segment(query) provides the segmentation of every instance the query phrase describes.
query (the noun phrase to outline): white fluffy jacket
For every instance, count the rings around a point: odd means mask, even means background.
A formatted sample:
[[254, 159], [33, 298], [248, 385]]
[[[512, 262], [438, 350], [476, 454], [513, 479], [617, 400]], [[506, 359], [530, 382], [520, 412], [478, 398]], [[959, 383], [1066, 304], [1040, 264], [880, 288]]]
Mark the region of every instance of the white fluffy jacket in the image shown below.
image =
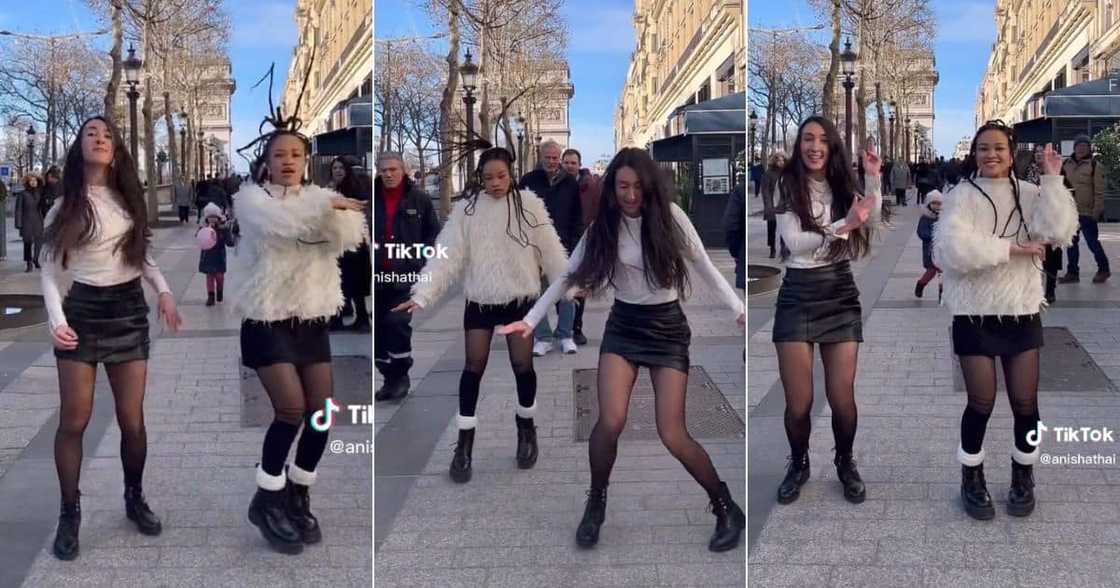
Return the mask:
[[1022, 215], [1026, 222], [1016, 235], [1000, 238], [1008, 219], [1013, 215], [1006, 232], [1011, 233], [1019, 226], [1019, 215], [1015, 210], [1011, 182], [1006, 178], [976, 178], [972, 181], [990, 196], [995, 208], [982, 193], [966, 181], [960, 183], [945, 198], [939, 222], [935, 225], [933, 244], [934, 261], [944, 272], [944, 302], [953, 315], [1031, 315], [1039, 312], [1044, 303], [1040, 259], [1031, 256], [1010, 254], [1010, 245], [1030, 241], [1068, 246], [1078, 227], [1077, 209], [1070, 192], [1065, 188], [1061, 176], [1041, 177], [1041, 188], [1025, 181], [1018, 182]]
[[261, 321], [276, 321], [294, 318], [309, 320], [333, 316], [342, 305], [341, 278], [337, 259], [343, 252], [355, 250], [366, 238], [365, 218], [361, 212], [335, 210], [330, 199], [340, 196], [336, 192], [313, 185], [290, 187], [245, 183], [235, 197], [236, 216], [241, 226], [241, 247], [252, 263], [236, 297], [236, 310], [243, 318]]
[[471, 211], [467, 214], [469, 200], [459, 200], [437, 238], [437, 244], [446, 247], [447, 256], [429, 259], [424, 267], [421, 278], [412, 288], [412, 300], [425, 309], [437, 302], [462, 273], [465, 297], [469, 300], [483, 304], [505, 304], [515, 300], [532, 300], [541, 294], [541, 270], [553, 282], [561, 280], [567, 268], [567, 255], [542, 200], [530, 190], [523, 188], [520, 192], [526, 217], [535, 227], [522, 224], [532, 246], [523, 246], [512, 239], [506, 231], [518, 236], [517, 224], [519, 220], [511, 196], [496, 198], [484, 193], [478, 195]]

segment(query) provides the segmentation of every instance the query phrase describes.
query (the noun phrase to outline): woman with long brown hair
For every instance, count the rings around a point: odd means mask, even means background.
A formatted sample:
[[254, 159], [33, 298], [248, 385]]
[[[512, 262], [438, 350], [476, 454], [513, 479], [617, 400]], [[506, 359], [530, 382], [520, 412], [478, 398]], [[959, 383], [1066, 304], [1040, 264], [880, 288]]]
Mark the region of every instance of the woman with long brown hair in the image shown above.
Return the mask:
[[[171, 290], [150, 254], [151, 232], [147, 222], [147, 209], [135, 166], [116, 128], [100, 115], [85, 122], [66, 155], [62, 195], [47, 213], [45, 237], [47, 255], [41, 282], [57, 364], [61, 399], [60, 416], [54, 451], [63, 502], [53, 552], [59, 559], [70, 560], [78, 556], [80, 512], [78, 487], [82, 458], [82, 436], [91, 416], [97, 363], [104, 364], [115, 400], [117, 419], [121, 432], [121, 457], [124, 475], [126, 513], [144, 535], [158, 535], [163, 527], [146, 503], [141, 486], [147, 447], [143, 408], [150, 345], [148, 315], [141, 277], [158, 293], [159, 314], [169, 329], [178, 330], [180, 319]], [[63, 290], [68, 278], [74, 282], [67, 293]]]

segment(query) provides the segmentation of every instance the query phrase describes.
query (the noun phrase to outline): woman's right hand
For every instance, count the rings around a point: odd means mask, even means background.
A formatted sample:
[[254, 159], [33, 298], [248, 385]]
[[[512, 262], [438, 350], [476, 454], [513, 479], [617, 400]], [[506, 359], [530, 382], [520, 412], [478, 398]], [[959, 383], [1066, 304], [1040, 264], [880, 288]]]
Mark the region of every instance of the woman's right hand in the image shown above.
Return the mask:
[[845, 225], [838, 232], [842, 234], [854, 231], [864, 225], [870, 216], [871, 209], [874, 203], [874, 198], [867, 196], [857, 196], [849, 210], [845, 219]]
[[52, 332], [52, 338], [54, 347], [59, 350], [70, 351], [78, 348], [78, 337], [75, 331], [67, 325], [61, 325]]
[[498, 327], [495, 331], [496, 334], [501, 335], [520, 334], [522, 338], [529, 338], [533, 333], [534, 329], [526, 321], [518, 321], [516, 322]]
[[367, 203], [364, 201], [339, 196], [331, 198], [331, 206], [336, 210], [348, 210], [362, 212], [365, 208]]
[[419, 304], [414, 301], [410, 300], [405, 302], [398, 305], [391, 309], [391, 312], [406, 312], [410, 314], [414, 312], [415, 310], [424, 308]]
[[1044, 256], [1045, 252], [1045, 246], [1043, 243], [1033, 242], [1026, 242], [1021, 245], [1013, 244], [1010, 245], [1010, 255], [1026, 255], [1040, 257]]

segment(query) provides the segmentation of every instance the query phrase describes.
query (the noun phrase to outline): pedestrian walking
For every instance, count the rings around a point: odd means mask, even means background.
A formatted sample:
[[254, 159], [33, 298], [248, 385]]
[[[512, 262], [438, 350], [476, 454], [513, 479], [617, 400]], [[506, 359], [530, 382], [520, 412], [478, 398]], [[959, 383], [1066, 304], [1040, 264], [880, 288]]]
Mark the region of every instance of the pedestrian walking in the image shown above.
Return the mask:
[[[446, 250], [446, 256], [429, 259], [421, 277], [412, 288], [411, 299], [393, 308], [393, 312], [409, 312], [432, 307], [461, 275], [467, 301], [463, 321], [465, 333], [466, 359], [459, 383], [458, 439], [449, 471], [452, 481], [463, 484], [471, 479], [473, 443], [478, 422], [476, 411], [482, 377], [489, 359], [491, 341], [496, 327], [517, 321], [526, 314], [541, 293], [541, 272], [553, 282], [561, 280], [567, 261], [564, 246], [552, 224], [544, 201], [532, 190], [515, 187], [512, 176], [514, 156], [504, 148], [492, 147], [482, 152], [472, 183], [455, 207], [437, 239], [437, 247]], [[532, 340], [507, 334], [506, 341], [518, 396], [515, 419], [517, 430], [516, 460], [519, 468], [528, 469], [535, 465], [538, 455], [535, 423], [537, 379], [533, 366]]]
[[391, 312], [393, 308], [409, 300], [411, 287], [416, 283], [426, 262], [422, 256], [395, 254], [402, 248], [412, 250], [434, 244], [440, 231], [440, 222], [429, 195], [408, 176], [403, 156], [399, 153], [384, 152], [378, 155], [377, 163], [378, 175], [374, 183], [374, 241], [377, 245], [375, 259], [376, 266], [373, 322], [375, 365], [384, 378], [383, 386], [374, 394], [377, 401], [399, 400], [408, 394], [410, 387], [409, 371], [413, 363], [411, 341], [411, 313]]
[[150, 254], [151, 231], [147, 223], [145, 200], [134, 163], [118, 131], [100, 115], [84, 122], [66, 154], [62, 196], [55, 201], [45, 220], [44, 242], [47, 248], [41, 283], [56, 360], [60, 391], [59, 423], [55, 438], [54, 457], [61, 490], [61, 510], [52, 550], [57, 559], [71, 560], [79, 556], [80, 501], [79, 482], [83, 453], [83, 436], [92, 411], [97, 364], [104, 364], [112, 388], [120, 434], [126, 516], [146, 535], [161, 534], [161, 520], [151, 511], [141, 488], [148, 448], [143, 410], [150, 345], [148, 315], [141, 278], [159, 293], [159, 314], [171, 331], [178, 330], [180, 319], [171, 290]]
[[[531, 190], [544, 201], [549, 217], [564, 246], [565, 252], [569, 254], [583, 234], [584, 229], [582, 207], [577, 178], [565, 172], [561, 164], [562, 149], [558, 143], [550, 140], [542, 143], [539, 149], [541, 155], [540, 168], [525, 175], [519, 183], [519, 188]], [[536, 341], [533, 350], [534, 356], [545, 356], [558, 344], [564, 354], [577, 353], [578, 349], [573, 337], [575, 313], [575, 304], [573, 300], [564, 299], [556, 301], [557, 323], [555, 332], [546, 318], [539, 323], [535, 336]]]
[[45, 186], [40, 199], [40, 207], [41, 215], [45, 218], [47, 213], [53, 205], [56, 199], [61, 196], [63, 187], [60, 168], [52, 164], [44, 175], [44, 182]]
[[763, 215], [767, 228], [767, 244], [769, 248], [769, 258], [775, 258], [776, 252], [776, 229], [777, 225], [775, 203], [775, 197], [777, 193], [777, 186], [787, 159], [783, 152], [779, 151], [770, 155], [768, 159], [768, 166], [762, 182], [761, 196], [763, 203]]
[[894, 192], [897, 206], [907, 206], [907, 191], [912, 185], [911, 180], [912, 176], [909, 167], [905, 161], [899, 161], [892, 165], [891, 180], [891, 187]]
[[23, 243], [23, 256], [26, 266], [25, 272], [31, 272], [33, 268], [41, 268], [39, 260], [43, 234], [44, 218], [41, 206], [44, 191], [44, 187], [37, 176], [29, 174], [22, 179], [23, 191], [15, 198], [14, 213], [14, 222]]
[[[235, 298], [237, 312], [242, 319], [240, 337], [242, 364], [256, 371], [276, 414], [264, 437], [261, 460], [256, 471], [257, 491], [250, 504], [248, 518], [277, 552], [299, 554], [305, 544], [318, 543], [322, 537], [320, 523], [310, 510], [309, 488], [317, 482], [317, 468], [328, 441], [329, 429], [314, 418], [317, 411], [327, 418], [333, 404], [332, 360], [328, 321], [342, 305], [341, 279], [337, 261], [342, 252], [355, 250], [366, 238], [364, 203], [305, 182], [304, 178], [311, 142], [298, 132], [298, 119], [266, 118], [275, 129], [244, 148], [261, 145], [251, 168], [255, 182], [243, 184], [238, 193], [238, 219], [246, 258], [253, 260]], [[285, 461], [298, 435], [295, 457], [284, 476]]]
[[996, 357], [1001, 361], [1014, 421], [1014, 445], [1011, 450], [1012, 468], [1007, 510], [1013, 516], [1029, 516], [1035, 505], [1032, 465], [1039, 460], [1038, 439], [1031, 440], [1030, 433], [1039, 427], [1038, 393], [1039, 351], [1044, 341], [1039, 309], [1044, 301], [1038, 266], [1044, 251], [1043, 243], [1069, 244], [1077, 228], [1077, 207], [1061, 181], [1061, 156], [1048, 145], [1043, 155], [1041, 188], [1018, 178], [1011, 165], [1016, 146], [1014, 131], [1000, 121], [988, 121], [975, 134], [964, 170], [965, 180], [950, 194], [934, 233], [934, 259], [944, 271], [944, 300], [952, 315], [952, 346], [962, 368], [968, 399], [961, 421], [958, 461], [962, 464], [961, 499], [967, 515], [980, 520], [991, 519], [996, 512], [985, 482], [983, 440], [996, 397]]
[[205, 224], [196, 231], [196, 236], [205, 233], [209, 233], [206, 244], [200, 252], [199, 265], [199, 272], [206, 276], [207, 301], [205, 305], [209, 307], [222, 302], [224, 298], [224, 280], [227, 269], [227, 255], [226, 248], [235, 246], [234, 236], [227, 218], [222, 210], [217, 204], [208, 203], [203, 212]]
[[[600, 202], [601, 187], [599, 178], [591, 174], [590, 170], [581, 167], [581, 155], [579, 151], [569, 148], [563, 152], [561, 165], [566, 173], [577, 178], [582, 215], [582, 226], [586, 228], [597, 215]], [[587, 344], [587, 339], [583, 331], [583, 317], [586, 304], [585, 297], [575, 297], [575, 312], [573, 321], [572, 338], [575, 343], [581, 346]]]
[[1067, 273], [1058, 281], [1063, 284], [1079, 283], [1080, 240], [1083, 235], [1087, 246], [1093, 255], [1097, 266], [1097, 271], [1093, 278], [1093, 283], [1103, 283], [1110, 278], [1110, 268], [1109, 261], [1099, 239], [1098, 222], [1104, 219], [1104, 202], [1105, 180], [1104, 168], [1093, 155], [1091, 140], [1088, 136], [1082, 135], [1075, 139], [1074, 155], [1064, 162], [1062, 172], [1067, 185], [1072, 191], [1076, 202], [1079, 218], [1079, 229], [1067, 251], [1068, 260]]
[[174, 194], [174, 202], [177, 208], [179, 223], [185, 223], [189, 221], [189, 215], [192, 198], [190, 187], [184, 176], [180, 175], [175, 181], [173, 186]]
[[[929, 201], [924, 208], [916, 232], [922, 243], [922, 252], [924, 273], [917, 282], [915, 288], [915, 296], [921, 299], [925, 288], [933, 278], [941, 274], [941, 270], [933, 263], [932, 250], [933, 229], [938, 221], [942, 204], [942, 196], [940, 190], [933, 190], [927, 196]], [[943, 289], [940, 283], [938, 289], [938, 302], [942, 299]]]
[[701, 240], [685, 212], [673, 202], [674, 190], [645, 150], [625, 148], [616, 155], [605, 172], [600, 213], [574, 250], [565, 275], [556, 277], [542, 298], [519, 320], [497, 331], [527, 339], [550, 305], [573, 286], [595, 296], [611, 289], [614, 299], [601, 344], [598, 368], [599, 416], [589, 442], [591, 484], [583, 516], [576, 533], [577, 544], [587, 547], [596, 544], [605, 516], [608, 483], [626, 420], [631, 393], [640, 367], [648, 367], [656, 395], [656, 422], [661, 441], [708, 494], [717, 523], [708, 548], [715, 552], [735, 548], [746, 518], [719, 477], [705, 449], [689, 435], [685, 421], [685, 397], [687, 389], [691, 332], [680, 302], [690, 291], [690, 269], [719, 294], [721, 301], [731, 309], [740, 327], [745, 325], [745, 305], [709, 259]]
[[778, 488], [778, 501], [784, 505], [795, 501], [810, 476], [809, 447], [813, 393], [813, 347], [818, 344], [825, 372], [826, 394], [832, 413], [832, 427], [835, 440], [835, 465], [845, 498], [852, 503], [863, 502], [867, 493], [854, 461], [854, 442], [857, 429], [857, 409], [854, 390], [862, 330], [862, 309], [849, 262], [870, 253], [872, 234], [881, 219], [880, 160], [871, 142], [863, 153], [865, 193], [859, 194], [848, 160], [847, 151], [832, 121], [815, 115], [800, 124], [791, 160], [785, 167], [780, 182], [781, 203], [778, 209], [778, 230], [790, 251], [785, 260], [787, 269], [777, 297], [772, 339], [775, 345], [786, 402], [785, 423], [791, 454], [786, 475]]

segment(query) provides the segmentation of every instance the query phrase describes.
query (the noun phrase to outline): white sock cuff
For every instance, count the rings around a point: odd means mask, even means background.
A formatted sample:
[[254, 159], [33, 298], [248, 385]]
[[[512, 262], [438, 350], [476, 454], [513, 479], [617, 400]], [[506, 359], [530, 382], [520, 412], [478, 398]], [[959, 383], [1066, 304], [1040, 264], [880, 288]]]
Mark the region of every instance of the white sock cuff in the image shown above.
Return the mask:
[[516, 414], [520, 417], [526, 419], [534, 419], [537, 409], [537, 403], [534, 401], [532, 405], [528, 407], [525, 407], [518, 404], [516, 408]]
[[1040, 450], [1036, 447], [1032, 453], [1025, 453], [1021, 451], [1016, 447], [1013, 446], [1011, 452], [1012, 460], [1021, 465], [1035, 465], [1039, 460], [1040, 454]]
[[295, 484], [306, 486], [313, 486], [317, 479], [317, 473], [304, 470], [293, 463], [289, 465], [288, 472], [288, 479]]
[[457, 415], [457, 425], [460, 430], [471, 429], [476, 429], [478, 422], [477, 416], [465, 416], [461, 415]]
[[981, 465], [982, 464], [986, 455], [982, 447], [977, 454], [968, 454], [960, 445], [957, 452], [957, 460], [963, 465], [973, 467]]
[[286, 484], [284, 474], [273, 476], [264, 471], [262, 466], [258, 464], [256, 474], [256, 482], [258, 487], [265, 490], [274, 491], [282, 490]]

